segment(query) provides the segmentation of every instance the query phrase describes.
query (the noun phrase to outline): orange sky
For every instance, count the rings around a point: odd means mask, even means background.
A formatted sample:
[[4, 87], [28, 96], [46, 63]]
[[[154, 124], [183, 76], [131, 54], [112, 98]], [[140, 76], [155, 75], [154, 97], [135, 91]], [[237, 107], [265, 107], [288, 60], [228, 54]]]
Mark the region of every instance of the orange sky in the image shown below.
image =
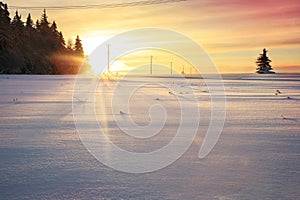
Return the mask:
[[[300, 4], [299, 0], [254, 0], [250, 1], [240, 0], [188, 0], [184, 2], [144, 6], [104, 9], [58, 10], [48, 10], [49, 21], [56, 20], [58, 27], [63, 33], [66, 41], [70, 38], [74, 38], [78, 33], [81, 37], [86, 53], [88, 53], [107, 38], [127, 30], [146, 27], [154, 27], [170, 29], [181, 33], [191, 38], [199, 43], [209, 54], [221, 73], [243, 72], [250, 73], [255, 71], [255, 59], [264, 47], [269, 50], [269, 56], [272, 61], [272, 66], [276, 72], [300, 72]], [[57, 6], [128, 2], [136, 0], [104, 0], [100, 1], [96, 0], [68, 0], [64, 1], [50, 0], [46, 2], [35, 0], [6, 0], [5, 4], [17, 6]], [[41, 16], [42, 10], [38, 11], [34, 10], [18, 10], [25, 22], [28, 11], [32, 14], [34, 21]], [[15, 11], [10, 9], [12, 19]]]

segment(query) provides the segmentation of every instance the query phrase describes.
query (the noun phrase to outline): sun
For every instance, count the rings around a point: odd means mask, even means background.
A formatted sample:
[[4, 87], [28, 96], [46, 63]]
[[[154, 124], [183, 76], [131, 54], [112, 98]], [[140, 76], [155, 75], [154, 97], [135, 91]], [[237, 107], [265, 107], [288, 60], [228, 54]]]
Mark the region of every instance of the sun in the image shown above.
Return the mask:
[[85, 54], [88, 55], [92, 53], [97, 47], [107, 40], [107, 38], [105, 37], [82, 37], [82, 43]]
[[[94, 64], [94, 59], [89, 59], [89, 57], [93, 52], [95, 50], [100, 46], [104, 44], [115, 34], [114, 32], [104, 31], [92, 31], [94, 32], [89, 32], [81, 36], [82, 40], [82, 44], [83, 46], [84, 52], [88, 59], [88, 63], [92, 66], [92, 72], [94, 75], [98, 75], [103, 72], [101, 72], [101, 68], [99, 68], [99, 64], [95, 63]], [[127, 62], [121, 59], [116, 59], [118, 60], [111, 60], [110, 63], [110, 72], [120, 74], [125, 73], [130, 69], [128, 66]], [[107, 62], [107, 60], [105, 60], [105, 65]], [[106, 56], [105, 54], [105, 59], [106, 59], [107, 54]]]
[[[96, 31], [97, 32], [89, 32], [81, 36], [82, 41], [82, 45], [84, 50], [85, 55], [86, 55], [88, 59], [90, 55], [95, 49], [107, 41], [110, 37], [110, 36], [104, 33]], [[92, 73], [95, 75], [99, 75], [100, 71], [100, 69], [97, 69], [96, 66], [89, 62], [89, 58], [87, 62], [91, 65], [92, 69]]]
[[79, 37], [82, 39], [82, 43], [84, 50], [85, 54], [88, 55], [94, 51], [97, 47], [104, 43], [112, 37], [118, 33], [118, 31], [116, 30], [96, 30], [92, 31], [89, 31], [84, 33]]

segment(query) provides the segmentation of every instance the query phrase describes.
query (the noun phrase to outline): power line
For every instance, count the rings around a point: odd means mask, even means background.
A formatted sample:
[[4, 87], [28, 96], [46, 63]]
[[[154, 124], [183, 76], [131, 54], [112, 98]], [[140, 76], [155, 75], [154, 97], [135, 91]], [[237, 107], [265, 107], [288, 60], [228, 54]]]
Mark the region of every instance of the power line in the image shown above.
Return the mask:
[[56, 10], [75, 9], [98, 9], [113, 8], [126, 7], [141, 6], [145, 6], [158, 4], [173, 3], [185, 1], [188, 1], [186, 0], [147, 0], [142, 1], [135, 1], [124, 3], [101, 4], [81, 5], [76, 5], [56, 6], [18, 6], [14, 5], [10, 6], [9, 7], [13, 9], [28, 10], [39, 10], [43, 9], [52, 10]]

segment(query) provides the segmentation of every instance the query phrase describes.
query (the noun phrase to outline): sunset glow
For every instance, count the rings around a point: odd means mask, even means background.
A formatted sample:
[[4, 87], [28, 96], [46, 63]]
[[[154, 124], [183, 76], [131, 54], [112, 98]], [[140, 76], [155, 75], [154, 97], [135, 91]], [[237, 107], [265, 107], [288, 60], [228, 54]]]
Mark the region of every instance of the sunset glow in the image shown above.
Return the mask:
[[[269, 50], [269, 55], [272, 60], [272, 65], [276, 72], [300, 72], [300, 39], [299, 35], [300, 19], [300, 4], [298, 0], [282, 0], [278, 1], [262, 0], [245, 1], [237, 0], [189, 0], [183, 2], [154, 5], [99, 9], [90, 9], [48, 10], [49, 21], [56, 20], [63, 33], [66, 41], [69, 38], [75, 38], [76, 34], [80, 35], [82, 40], [84, 49], [86, 54], [90, 53], [99, 45], [107, 39], [121, 32], [133, 29], [147, 27], [154, 27], [170, 29], [181, 33], [191, 38], [204, 48], [222, 73], [252, 73], [255, 69], [255, 59], [264, 47]], [[54, 1], [50, 1], [46, 3], [38, 2], [31, 0], [25, 2], [20, 0], [7, 0], [8, 5], [19, 6], [25, 5], [40, 6], [62, 6], [70, 4]], [[22, 20], [30, 12], [35, 20], [40, 17], [42, 10], [28, 10], [18, 10], [22, 15]], [[76, 0], [78, 1], [72, 1], [72, 5], [82, 5], [87, 3], [87, 1]], [[111, 3], [130, 2], [122, 0], [109, 1], [105, 0], [100, 3]], [[96, 4], [100, 2], [95, 0], [90, 0], [87, 4]], [[15, 11], [10, 9], [11, 16]]]
[[0, 199], [120, 199], [129, 200], [150, 199], [199, 200], [214, 199], [218, 200], [257, 199], [300, 199], [300, 105], [300, 0], [74, 0], [25, 0], [0, 0], [0, 128], [1, 168]]

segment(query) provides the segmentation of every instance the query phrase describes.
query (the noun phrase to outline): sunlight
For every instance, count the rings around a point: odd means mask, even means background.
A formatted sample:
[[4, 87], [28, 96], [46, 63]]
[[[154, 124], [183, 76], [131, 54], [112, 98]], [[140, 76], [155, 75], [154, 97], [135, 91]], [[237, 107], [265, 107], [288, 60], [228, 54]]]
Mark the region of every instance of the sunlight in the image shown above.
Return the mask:
[[[131, 69], [127, 64], [126, 66], [125, 62], [118, 60], [111, 62], [110, 71], [110, 75], [117, 74], [121, 74], [126, 73], [126, 72], [131, 70]], [[90, 65], [92, 66], [92, 71], [94, 75], [100, 75], [101, 73], [102, 72], [100, 67], [94, 65]], [[109, 73], [107, 72], [106, 72], [104, 73]]]
[[109, 30], [105, 31], [101, 30], [94, 30], [96, 31], [91, 31], [84, 33], [86, 34], [81, 35], [82, 43], [84, 50], [86, 55], [89, 55], [91, 53], [99, 46], [110, 38], [120, 32], [117, 30]]
[[122, 61], [121, 60], [118, 60], [114, 61], [111, 65], [111, 72], [114, 73], [121, 73], [126, 72], [131, 70], [131, 68]]
[[[129, 72], [135, 69], [134, 73], [143, 74], [149, 74], [150, 66], [150, 58], [152, 55], [153, 67], [153, 74], [170, 74], [174, 73], [195, 74], [199, 74], [196, 68], [188, 62], [179, 56], [175, 55], [171, 53], [160, 50], [154, 49], [147, 49], [145, 50], [140, 50], [128, 53], [114, 60], [110, 60], [110, 75], [117, 74], [121, 75]], [[88, 63], [92, 66], [93, 74], [98, 75], [103, 72], [99, 65], [99, 60], [94, 60], [90, 59]], [[105, 49], [102, 55], [104, 59], [103, 64], [107, 66], [107, 53]], [[111, 51], [114, 50], [110, 47]], [[170, 65], [172, 65], [172, 70], [170, 66]], [[137, 67], [140, 70], [136, 70]], [[107, 74], [107, 72], [104, 73]]]
[[88, 55], [93, 52], [96, 48], [108, 39], [108, 37], [82, 37], [82, 42], [83, 48], [85, 52], [86, 55]]
[[[90, 32], [85, 33], [87, 34], [82, 35], [82, 43], [84, 50], [85, 55], [89, 56], [93, 51], [107, 40], [113, 35], [111, 32], [112, 31], [92, 31]], [[101, 69], [94, 65], [88, 61], [89, 65], [90, 63], [92, 68], [92, 72], [94, 75], [98, 75], [101, 73]]]

